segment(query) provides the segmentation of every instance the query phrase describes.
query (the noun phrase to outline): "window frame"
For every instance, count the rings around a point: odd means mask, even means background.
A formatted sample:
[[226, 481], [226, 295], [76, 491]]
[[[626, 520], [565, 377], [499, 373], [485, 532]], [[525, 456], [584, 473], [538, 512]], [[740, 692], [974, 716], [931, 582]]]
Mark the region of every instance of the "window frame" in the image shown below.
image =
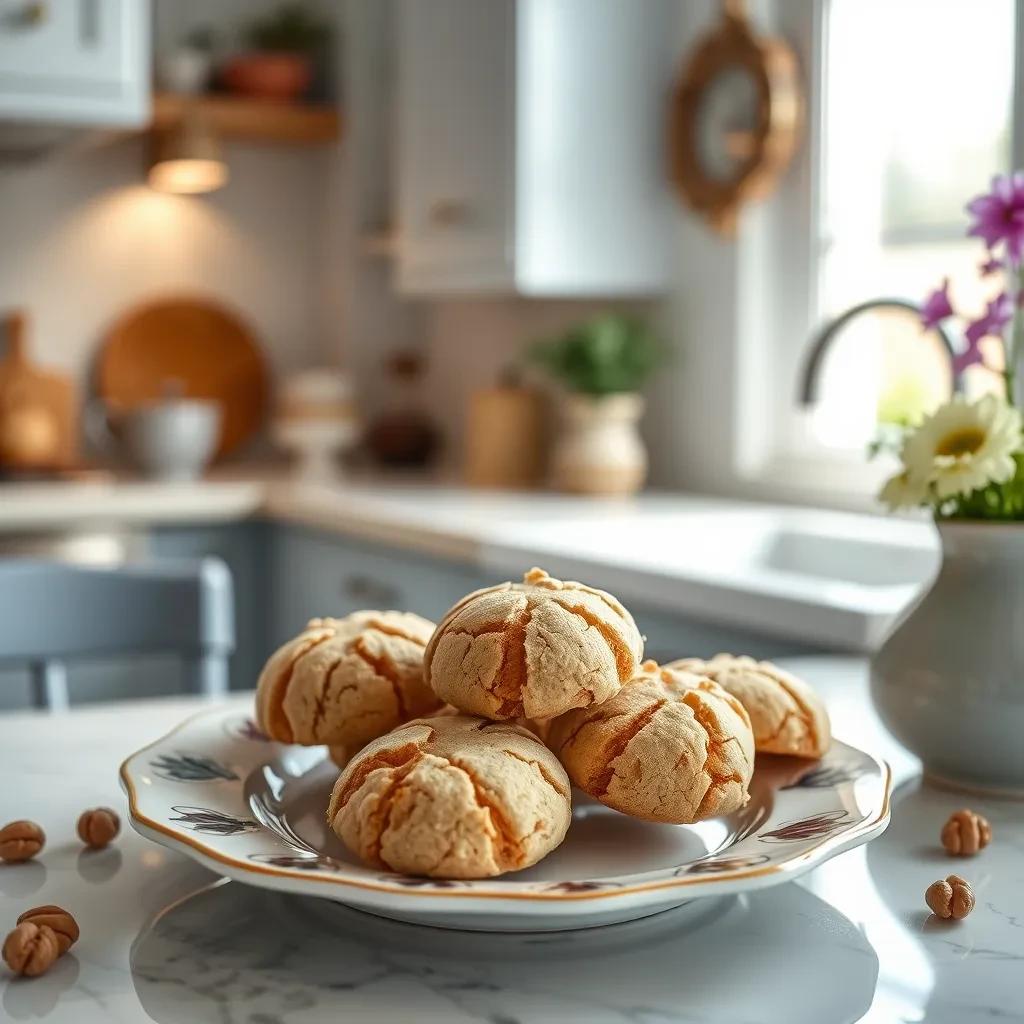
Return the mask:
[[[732, 479], [726, 489], [742, 495], [863, 509], [877, 508], [873, 496], [892, 468], [882, 459], [870, 463], [864, 454], [836, 450], [815, 440], [810, 423], [814, 412], [797, 407], [797, 388], [814, 330], [818, 296], [821, 231], [818, 222], [823, 171], [827, 80], [824, 71], [830, 0], [769, 0], [753, 14], [764, 28], [784, 37], [797, 53], [805, 82], [812, 83], [806, 90], [804, 141], [780, 189], [768, 202], [746, 211], [736, 244], [735, 291], [737, 302], [734, 347]], [[1024, 0], [1015, 0], [1014, 65], [1010, 153], [1013, 167], [1024, 167], [1024, 96]]]

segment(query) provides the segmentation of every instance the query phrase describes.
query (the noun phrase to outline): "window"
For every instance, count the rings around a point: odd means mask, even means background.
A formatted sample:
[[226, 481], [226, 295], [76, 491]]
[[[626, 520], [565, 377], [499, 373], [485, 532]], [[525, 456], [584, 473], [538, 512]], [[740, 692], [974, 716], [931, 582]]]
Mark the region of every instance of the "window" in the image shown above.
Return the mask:
[[[980, 280], [978, 269], [984, 255], [979, 241], [966, 238], [965, 202], [988, 187], [992, 174], [1012, 168], [1015, 49], [1015, 0], [775, 0], [779, 30], [800, 48], [809, 98], [806, 150], [781, 191], [762, 216], [761, 262], [769, 266], [740, 280], [741, 294], [759, 293], [763, 316], [745, 318], [770, 324], [759, 339], [760, 357], [745, 359], [740, 339], [741, 368], [755, 381], [772, 380], [774, 396], [759, 421], [745, 423], [756, 457], [746, 461], [746, 477], [795, 479], [802, 465], [809, 480], [827, 465], [829, 489], [836, 490], [837, 473], [846, 473], [845, 490], [866, 494], [883, 468], [865, 470], [865, 449], [880, 422], [918, 417], [949, 394], [950, 365], [935, 334], [924, 334], [912, 314], [889, 311], [862, 315], [835, 337], [826, 358], [813, 411], [799, 409], [793, 398], [815, 328], [857, 303], [883, 296], [920, 300], [949, 275], [955, 306], [980, 312], [999, 287], [999, 279]], [[970, 393], [992, 388], [997, 375], [972, 367], [966, 384]]]
[[[816, 241], [819, 270], [817, 311], [821, 317], [831, 317], [863, 300], [880, 295], [921, 299], [948, 274], [961, 308], [982, 308], [999, 284], [980, 282], [981, 245], [966, 236], [965, 201], [987, 188], [992, 172], [1009, 168], [1013, 78], [1014, 0], [830, 0], [823, 52], [822, 184]], [[923, 338], [910, 315], [881, 313], [866, 317], [837, 342], [830, 379], [823, 381], [819, 435], [825, 444], [862, 446], [877, 422], [917, 418], [948, 395], [951, 381], [948, 363], [935, 339]], [[967, 385], [983, 388], [989, 381], [972, 380]]]

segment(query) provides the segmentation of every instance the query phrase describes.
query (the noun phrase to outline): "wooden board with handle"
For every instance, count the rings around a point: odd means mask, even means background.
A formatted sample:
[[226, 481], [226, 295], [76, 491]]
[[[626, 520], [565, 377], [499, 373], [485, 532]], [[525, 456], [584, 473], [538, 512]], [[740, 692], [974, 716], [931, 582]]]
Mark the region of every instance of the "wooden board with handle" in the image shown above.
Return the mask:
[[115, 323], [103, 341], [96, 367], [96, 385], [99, 396], [112, 408], [123, 411], [160, 400], [170, 392], [183, 396], [214, 400], [221, 405], [222, 423], [217, 455], [222, 456], [239, 447], [257, 431], [263, 422], [268, 402], [269, 385], [265, 361], [256, 339], [237, 314], [205, 298], [181, 297], [152, 301], [130, 310]]
[[4, 316], [0, 365], [0, 469], [10, 472], [49, 472], [68, 468], [74, 463], [77, 452], [77, 424], [78, 406], [75, 386], [71, 378], [32, 364], [27, 353], [27, 319], [24, 313], [16, 310]]

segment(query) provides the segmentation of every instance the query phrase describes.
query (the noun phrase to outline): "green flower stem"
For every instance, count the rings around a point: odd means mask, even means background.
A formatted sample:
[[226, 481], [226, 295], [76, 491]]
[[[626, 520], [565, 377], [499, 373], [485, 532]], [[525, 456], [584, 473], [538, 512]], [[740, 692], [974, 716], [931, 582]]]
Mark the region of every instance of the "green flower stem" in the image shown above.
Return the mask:
[[1014, 406], [1015, 384], [1018, 368], [1016, 363], [1024, 345], [1024, 311], [1020, 308], [1019, 299], [1024, 289], [1024, 266], [1017, 270], [1016, 289], [1012, 292], [1015, 308], [1011, 328], [1010, 342], [1004, 353], [1005, 363], [1004, 374], [1006, 397], [1008, 403]]

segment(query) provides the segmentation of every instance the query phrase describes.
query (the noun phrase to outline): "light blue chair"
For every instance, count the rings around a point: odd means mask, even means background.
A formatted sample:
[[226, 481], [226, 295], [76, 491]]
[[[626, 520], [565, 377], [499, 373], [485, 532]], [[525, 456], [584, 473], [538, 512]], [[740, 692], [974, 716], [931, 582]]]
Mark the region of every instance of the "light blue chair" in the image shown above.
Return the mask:
[[173, 652], [181, 657], [187, 688], [206, 695], [222, 694], [228, 689], [228, 659], [234, 648], [235, 636], [232, 580], [227, 565], [214, 557], [191, 562], [153, 562], [103, 568], [17, 558], [0, 560], [0, 665], [28, 665], [31, 674], [33, 702], [39, 708], [62, 709], [68, 705], [66, 662], [77, 659]]

